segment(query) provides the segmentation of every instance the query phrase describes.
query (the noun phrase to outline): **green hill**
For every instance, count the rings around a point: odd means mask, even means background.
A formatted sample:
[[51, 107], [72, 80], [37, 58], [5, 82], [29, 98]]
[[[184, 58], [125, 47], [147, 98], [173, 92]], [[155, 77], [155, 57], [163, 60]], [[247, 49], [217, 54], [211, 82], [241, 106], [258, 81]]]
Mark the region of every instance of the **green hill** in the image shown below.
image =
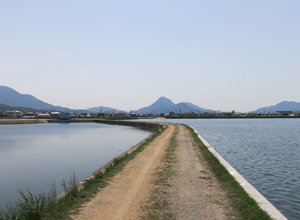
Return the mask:
[[46, 110], [32, 108], [26, 107], [15, 107], [3, 104], [0, 103], [0, 111], [4, 112], [7, 111], [16, 110], [24, 112], [45, 112]]

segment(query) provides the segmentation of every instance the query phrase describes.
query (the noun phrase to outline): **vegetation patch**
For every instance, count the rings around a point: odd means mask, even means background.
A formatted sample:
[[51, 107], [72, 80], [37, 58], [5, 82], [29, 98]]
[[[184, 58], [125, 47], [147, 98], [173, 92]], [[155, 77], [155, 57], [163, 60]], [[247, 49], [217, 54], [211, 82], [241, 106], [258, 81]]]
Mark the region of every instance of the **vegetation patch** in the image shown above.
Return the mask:
[[110, 164], [106, 167], [104, 172], [99, 172], [81, 184], [79, 183], [73, 170], [68, 181], [64, 180], [60, 183], [64, 188], [64, 194], [57, 197], [55, 183], [48, 194], [42, 193], [32, 193], [28, 190], [17, 190], [20, 194], [20, 199], [14, 204], [8, 203], [5, 209], [0, 211], [0, 220], [50, 220], [71, 219], [70, 215], [77, 214], [81, 205], [88, 201], [98, 192], [107, 185], [109, 180], [125, 167], [124, 166], [138, 154], [167, 128], [167, 126], [156, 132], [143, 142], [137, 149], [130, 153], [117, 158]]
[[156, 173], [155, 172], [154, 189], [150, 192], [150, 197], [144, 209], [147, 214], [141, 218], [144, 219], [176, 219], [170, 208], [170, 203], [168, 200], [169, 194], [169, 187], [173, 186], [170, 185], [170, 181], [176, 174], [173, 166], [176, 161], [176, 156], [175, 152], [177, 145], [176, 137], [178, 133], [178, 129], [176, 125], [176, 129], [170, 140], [169, 146], [168, 146], [162, 159], [162, 166], [158, 167]]
[[[258, 206], [257, 202], [247, 194], [247, 193], [243, 188], [219, 161], [208, 149], [198, 137], [198, 136], [192, 128], [186, 125], [184, 125], [188, 128], [194, 139], [196, 144], [199, 148], [204, 158], [207, 162], [210, 168], [217, 178], [220, 183], [222, 188], [227, 191], [227, 195], [233, 206], [239, 213], [242, 219], [257, 220], [255, 219], [266, 220], [271, 220], [270, 216]], [[219, 203], [216, 199], [215, 203]]]
[[15, 124], [32, 124], [43, 123], [47, 123], [47, 121], [45, 120], [41, 120], [37, 119], [35, 120], [6, 120], [0, 121], [0, 125]]

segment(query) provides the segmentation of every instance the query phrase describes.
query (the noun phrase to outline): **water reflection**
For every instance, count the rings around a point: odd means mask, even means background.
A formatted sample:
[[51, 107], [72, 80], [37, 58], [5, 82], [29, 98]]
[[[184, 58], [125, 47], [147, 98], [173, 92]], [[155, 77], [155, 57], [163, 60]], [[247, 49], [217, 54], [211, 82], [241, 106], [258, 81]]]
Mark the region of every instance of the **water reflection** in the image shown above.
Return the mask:
[[[41, 124], [19, 125], [0, 125], [0, 207], [4, 206], [8, 199], [14, 200], [17, 196], [15, 188], [28, 189], [34, 192], [47, 191], [51, 186], [51, 182], [54, 180], [59, 183], [62, 178], [68, 178], [70, 172], [74, 169], [78, 178], [81, 179], [93, 172], [140, 141], [149, 136], [150, 132], [127, 126], [116, 126], [92, 123], [73, 123], [65, 124]], [[63, 191], [62, 187], [58, 187], [58, 192]]]
[[166, 120], [168, 122], [188, 124], [195, 128], [221, 155], [278, 209], [289, 219], [299, 219], [300, 213], [300, 174], [299, 170], [300, 160], [300, 119], [178, 119]]

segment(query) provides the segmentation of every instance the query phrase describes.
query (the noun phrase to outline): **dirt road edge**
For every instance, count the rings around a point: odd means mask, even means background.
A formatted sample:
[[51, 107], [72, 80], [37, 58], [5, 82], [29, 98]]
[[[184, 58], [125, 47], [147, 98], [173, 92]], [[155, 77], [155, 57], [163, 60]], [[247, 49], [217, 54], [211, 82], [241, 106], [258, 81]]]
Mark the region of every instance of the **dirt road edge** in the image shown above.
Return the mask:
[[228, 172], [238, 183], [245, 191], [250, 197], [254, 199], [261, 209], [267, 213], [271, 218], [271, 219], [280, 220], [287, 220], [287, 218], [278, 210], [261, 194], [240, 174], [215, 150], [192, 126], [187, 126], [191, 129], [192, 129], [199, 139], [206, 147], [215, 157], [224, 167]]

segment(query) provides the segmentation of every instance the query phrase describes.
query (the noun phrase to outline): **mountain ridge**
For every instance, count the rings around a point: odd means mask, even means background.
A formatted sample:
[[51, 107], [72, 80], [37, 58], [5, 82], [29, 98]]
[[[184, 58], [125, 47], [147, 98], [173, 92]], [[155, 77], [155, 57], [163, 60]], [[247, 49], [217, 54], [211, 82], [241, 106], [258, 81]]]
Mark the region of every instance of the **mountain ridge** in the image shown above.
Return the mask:
[[31, 95], [27, 94], [22, 94], [11, 88], [6, 86], [0, 86], [0, 103], [3, 104], [14, 107], [25, 107], [37, 109], [41, 109], [54, 111], [61, 111], [66, 112], [73, 111], [73, 109], [66, 108], [59, 106], [55, 106], [40, 100]]
[[268, 113], [273, 113], [277, 111], [299, 111], [300, 109], [300, 104], [299, 102], [289, 101], [283, 101], [279, 103], [278, 104], [265, 107], [263, 107], [251, 112], [265, 113], [270, 112]]
[[110, 111], [114, 112], [112, 111], [117, 112], [124, 112], [128, 113], [127, 111], [121, 110], [120, 110], [113, 108], [103, 106], [100, 106], [96, 107], [92, 107], [85, 110], [93, 113], [97, 113], [101, 111], [102, 112], [106, 112]]
[[141, 108], [135, 111], [135, 112], [145, 114], [157, 114], [174, 112], [177, 113], [182, 113], [191, 111], [194, 112], [200, 112], [209, 111], [209, 109], [205, 109], [191, 103], [187, 102], [181, 102], [176, 104], [174, 103], [169, 99], [162, 96], [156, 101], [152, 104], [150, 106]]
[[[27, 108], [40, 109], [51, 111], [70, 112], [78, 112], [83, 111], [63, 107], [59, 106], [55, 106], [38, 99], [32, 95], [26, 94], [22, 94], [11, 88], [6, 86], [0, 86], [0, 103], [11, 107], [12, 108], [23, 107]], [[171, 112], [180, 113], [189, 112], [191, 111], [196, 113], [201, 112], [209, 112], [209, 109], [202, 108], [189, 102], [181, 102], [176, 104], [166, 97], [162, 96], [156, 101], [147, 107], [144, 107], [134, 111], [135, 113], [150, 114], [170, 113]], [[250, 112], [255, 112], [266, 113], [268, 112], [273, 113], [277, 111], [300, 111], [300, 103], [292, 101], [283, 101], [277, 104], [265, 107], [258, 108], [257, 110]], [[85, 110], [86, 111], [97, 113], [101, 110], [102, 112], [109, 111], [116, 111], [114, 112], [123, 111], [111, 107], [100, 106], [96, 107], [92, 107]]]
[[141, 108], [133, 112], [136, 112], [146, 114], [154, 113], [155, 114], [160, 113], [158, 114], [163, 113], [163, 110], [161, 109], [166, 109], [174, 105], [174, 103], [169, 99], [162, 96], [156, 101], [150, 105], [151, 106]]

